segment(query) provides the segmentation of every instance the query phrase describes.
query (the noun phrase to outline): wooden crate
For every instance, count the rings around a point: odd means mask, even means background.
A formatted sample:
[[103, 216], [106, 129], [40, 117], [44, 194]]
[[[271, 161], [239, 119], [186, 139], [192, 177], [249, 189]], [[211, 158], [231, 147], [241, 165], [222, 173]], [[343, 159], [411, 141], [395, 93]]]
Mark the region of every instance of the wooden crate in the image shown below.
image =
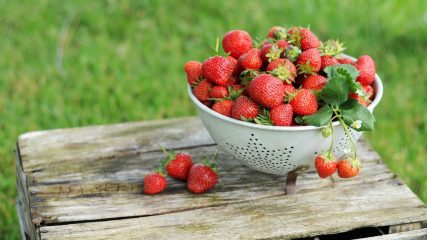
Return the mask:
[[335, 176], [321, 180], [314, 171], [302, 173], [297, 182], [297, 195], [284, 195], [284, 177], [264, 174], [247, 168], [224, 152], [220, 151], [218, 162], [221, 182], [207, 194], [196, 195], [188, 192], [184, 183], [170, 179], [167, 190], [162, 194], [151, 196], [141, 194], [143, 176], [159, 165], [158, 161], [165, 155], [159, 150], [161, 146], [170, 149], [177, 149], [191, 153], [196, 162], [216, 152], [217, 147], [197, 117], [176, 119], [34, 132], [20, 135], [17, 145], [17, 183], [19, 194], [17, 206], [23, 236], [29, 239], [226, 239], [285, 239], [298, 238], [315, 239], [368, 237], [384, 234], [373, 239], [422, 239], [427, 235], [427, 209], [414, 193], [393, 174], [365, 141], [359, 141], [359, 154], [364, 166], [359, 176], [349, 180], [341, 179]]

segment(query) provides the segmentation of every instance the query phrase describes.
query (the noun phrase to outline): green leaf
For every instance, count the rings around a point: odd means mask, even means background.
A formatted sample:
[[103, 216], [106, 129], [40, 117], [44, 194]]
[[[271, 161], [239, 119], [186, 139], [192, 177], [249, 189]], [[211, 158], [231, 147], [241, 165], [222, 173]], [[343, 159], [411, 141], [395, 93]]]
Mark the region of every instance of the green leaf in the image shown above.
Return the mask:
[[342, 76], [344, 76], [353, 80], [356, 80], [359, 74], [358, 70], [352, 65], [350, 64], [340, 64], [331, 66], [325, 68], [324, 71], [327, 75], [328, 78], [333, 78], [337, 76], [337, 75]]
[[[371, 112], [363, 105], [361, 105], [358, 101], [353, 99], [349, 99], [348, 101], [339, 106], [339, 109], [343, 119], [346, 124], [351, 127], [357, 131], [368, 131], [373, 130], [374, 126], [375, 119]], [[358, 129], [357, 126], [359, 124], [355, 124], [356, 121], [360, 121], [360, 126]]]
[[332, 108], [328, 105], [325, 105], [316, 112], [315, 114], [303, 117], [304, 122], [308, 125], [319, 126], [323, 126], [328, 124], [332, 116], [333, 112]]
[[336, 76], [334, 77], [329, 79], [329, 80], [322, 89], [318, 95], [325, 103], [335, 105], [339, 105], [347, 101], [350, 87], [348, 82], [345, 77], [341, 76]]

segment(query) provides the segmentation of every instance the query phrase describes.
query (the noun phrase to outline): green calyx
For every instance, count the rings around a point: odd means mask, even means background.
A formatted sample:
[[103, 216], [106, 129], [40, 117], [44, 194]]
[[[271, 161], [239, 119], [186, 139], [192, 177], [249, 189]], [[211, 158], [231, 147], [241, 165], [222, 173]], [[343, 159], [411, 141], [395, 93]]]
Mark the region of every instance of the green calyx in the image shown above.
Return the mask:
[[300, 48], [300, 41], [302, 40], [302, 36], [300, 31], [300, 27], [293, 27], [287, 35], [288, 42], [291, 43], [296, 46]]
[[239, 78], [241, 79], [241, 83], [246, 86], [247, 85], [256, 77], [259, 75], [259, 72], [255, 70], [248, 69], [241, 72]]
[[299, 55], [303, 52], [297, 46], [289, 45], [285, 50], [285, 54], [286, 58], [290, 60], [291, 62], [295, 62], [298, 59]]
[[241, 94], [245, 89], [244, 88], [238, 89], [236, 90], [234, 87], [230, 86], [228, 87], [229, 95], [224, 99], [232, 100], [236, 100]]
[[289, 70], [289, 68], [285, 65], [287, 64], [280, 64], [272, 71], [269, 73], [275, 76], [289, 84], [293, 83], [292, 82], [292, 79], [295, 78], [295, 73]]
[[275, 38], [280, 40], [285, 39], [287, 39], [287, 32], [285, 28], [283, 27], [281, 27], [274, 32]]
[[206, 158], [203, 160], [203, 164], [208, 167], [212, 169], [213, 171], [217, 173], [217, 165], [215, 163], [216, 160], [218, 155], [218, 150], [213, 156], [213, 157], [209, 159], [210, 158]]
[[315, 67], [312, 66], [310, 62], [310, 60], [309, 60], [303, 64], [297, 64], [297, 70], [298, 74], [309, 74], [314, 75], [316, 73], [315, 69], [316, 71]]
[[269, 53], [266, 54], [266, 58], [267, 57], [269, 62], [271, 62], [276, 59], [279, 59], [281, 55], [281, 53], [285, 50], [281, 48], [279, 48], [276, 44], [274, 45], [270, 48]]
[[339, 55], [346, 49], [342, 43], [337, 40], [327, 40], [326, 42], [322, 42], [319, 48], [319, 51], [322, 56], [337, 56]]
[[336, 161], [336, 159], [333, 153], [331, 153], [333, 152], [329, 150], [324, 152], [320, 155], [324, 158], [324, 162], [327, 163], [332, 161]]
[[263, 108], [260, 113], [254, 120], [255, 123], [262, 125], [273, 125], [271, 121], [268, 109], [264, 108]]

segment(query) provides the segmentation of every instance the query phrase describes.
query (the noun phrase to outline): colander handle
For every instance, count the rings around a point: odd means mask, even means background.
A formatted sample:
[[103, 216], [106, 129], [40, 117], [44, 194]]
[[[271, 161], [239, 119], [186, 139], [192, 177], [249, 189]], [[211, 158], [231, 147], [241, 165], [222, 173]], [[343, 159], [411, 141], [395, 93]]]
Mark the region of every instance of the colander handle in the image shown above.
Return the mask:
[[288, 173], [285, 185], [285, 194], [287, 195], [291, 195], [296, 194], [296, 181], [299, 174], [303, 172], [309, 168], [310, 167], [306, 165], [302, 165], [300, 166], [299, 166], [294, 170]]

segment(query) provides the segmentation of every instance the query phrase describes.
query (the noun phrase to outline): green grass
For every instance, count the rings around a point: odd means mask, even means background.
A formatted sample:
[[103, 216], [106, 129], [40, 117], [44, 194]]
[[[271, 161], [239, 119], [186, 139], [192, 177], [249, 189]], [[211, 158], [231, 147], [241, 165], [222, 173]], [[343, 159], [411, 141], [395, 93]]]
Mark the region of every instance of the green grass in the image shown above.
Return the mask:
[[272, 25], [307, 25], [323, 39], [337, 38], [345, 42], [348, 48], [347, 53], [356, 56], [368, 53], [376, 60], [378, 72], [384, 80], [385, 94], [375, 113], [377, 120], [376, 130], [368, 135], [368, 139], [394, 172], [400, 176], [423, 201], [427, 202], [427, 151], [426, 147], [427, 131], [427, 79], [425, 73], [427, 66], [423, 54], [427, 52], [427, 2], [423, 1], [259, 1], [91, 1], [14, 1], [0, 0], [0, 144], [0, 239], [19, 239], [19, 230], [14, 205], [16, 196], [13, 148], [18, 135], [27, 131], [119, 122], [196, 115], [195, 111], [186, 94], [186, 85], [183, 64], [188, 60], [202, 60], [206, 58], [217, 37], [231, 29], [244, 28], [253, 36], [263, 37]]

